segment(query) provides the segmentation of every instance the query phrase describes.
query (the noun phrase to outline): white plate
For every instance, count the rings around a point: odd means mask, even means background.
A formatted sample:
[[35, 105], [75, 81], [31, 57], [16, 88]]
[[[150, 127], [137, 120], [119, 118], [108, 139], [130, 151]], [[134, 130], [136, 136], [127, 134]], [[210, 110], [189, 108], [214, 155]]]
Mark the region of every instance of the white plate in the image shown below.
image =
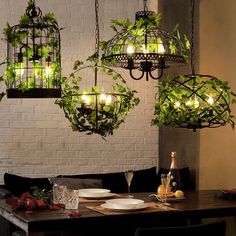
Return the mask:
[[105, 203], [100, 205], [102, 206], [100, 207], [114, 211], [136, 211], [144, 209], [148, 207], [148, 205], [144, 204], [140, 204], [136, 205], [131, 208], [124, 208], [120, 206], [116, 205], [116, 206]]
[[108, 204], [114, 208], [130, 209], [134, 208], [144, 203], [144, 201], [140, 199], [133, 199], [121, 198], [119, 199], [114, 199], [108, 200], [107, 199], [106, 204]]
[[82, 197], [105, 197], [110, 196], [110, 190], [106, 189], [92, 188], [89, 188], [85, 189], [80, 189], [79, 192], [79, 196]]
[[79, 197], [82, 197], [88, 199], [102, 199], [109, 198], [117, 195], [114, 193], [104, 193], [102, 194], [96, 194], [96, 196], [83, 194], [80, 194]]

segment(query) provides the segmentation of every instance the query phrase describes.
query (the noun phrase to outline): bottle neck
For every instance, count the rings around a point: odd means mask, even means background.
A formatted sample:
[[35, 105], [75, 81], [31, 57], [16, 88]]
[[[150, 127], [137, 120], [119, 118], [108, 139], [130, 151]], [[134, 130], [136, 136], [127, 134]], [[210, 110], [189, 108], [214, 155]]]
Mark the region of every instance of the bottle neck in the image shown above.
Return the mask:
[[176, 157], [172, 157], [172, 159], [170, 169], [177, 169], [177, 164]]

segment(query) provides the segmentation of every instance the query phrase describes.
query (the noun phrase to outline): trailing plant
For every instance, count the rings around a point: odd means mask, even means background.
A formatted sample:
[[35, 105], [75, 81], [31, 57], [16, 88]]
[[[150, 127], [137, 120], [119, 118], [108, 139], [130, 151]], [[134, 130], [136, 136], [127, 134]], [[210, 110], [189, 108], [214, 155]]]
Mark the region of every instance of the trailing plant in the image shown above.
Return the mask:
[[175, 78], [169, 77], [167, 80], [160, 82], [158, 86], [159, 90], [156, 96], [156, 99], [154, 117], [152, 121], [152, 125], [156, 125], [158, 126], [163, 125], [175, 127], [189, 128], [195, 130], [199, 128], [210, 127], [218, 127], [229, 123], [233, 129], [235, 125], [235, 118], [232, 114], [230, 107], [231, 105], [236, 103], [235, 98], [236, 94], [231, 91], [227, 81], [220, 80], [215, 77], [211, 77], [211, 79], [205, 80], [203, 76], [194, 75], [190, 76], [180, 76]]
[[[135, 98], [136, 91], [130, 89], [121, 75], [114, 70], [103, 65], [99, 64], [97, 57], [93, 55], [84, 63], [79, 60], [75, 61], [73, 71], [69, 76], [63, 78], [62, 97], [56, 100], [56, 102], [64, 111], [66, 118], [70, 121], [73, 131], [85, 132], [89, 134], [97, 133], [103, 137], [113, 134], [114, 129], [117, 129], [124, 121], [126, 116], [133, 108], [139, 104], [139, 98]], [[111, 79], [110, 84], [110, 92], [103, 91], [103, 88], [99, 86], [96, 82], [89, 88], [88, 87], [81, 89], [81, 83], [85, 81], [81, 74], [83, 70], [92, 70], [94, 73], [96, 69], [100, 77], [105, 76]], [[109, 97], [109, 102], [102, 101], [101, 96]]]

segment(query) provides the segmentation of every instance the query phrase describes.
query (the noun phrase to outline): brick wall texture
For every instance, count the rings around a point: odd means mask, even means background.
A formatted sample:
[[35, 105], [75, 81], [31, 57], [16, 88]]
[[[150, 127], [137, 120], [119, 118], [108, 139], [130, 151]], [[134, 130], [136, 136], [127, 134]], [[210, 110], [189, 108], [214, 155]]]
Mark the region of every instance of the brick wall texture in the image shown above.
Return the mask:
[[[158, 164], [158, 128], [151, 126], [151, 120], [153, 116], [156, 87], [157, 82], [153, 81], [146, 82], [145, 80], [135, 81], [130, 78], [127, 70], [119, 69], [130, 87], [137, 91], [141, 102], [127, 117], [125, 122], [115, 131], [113, 136], [109, 136], [106, 141], [97, 135], [86, 135], [85, 133], [73, 132], [68, 121], [64, 116], [63, 111], [54, 103], [56, 99], [9, 99], [5, 97], [0, 104], [0, 184], [3, 183], [3, 176], [5, 172], [32, 177], [54, 176], [60, 174], [68, 174], [91, 173], [122, 171], [129, 168], [138, 169], [151, 167]], [[95, 26], [94, 0], [37, 0], [36, 4], [40, 7], [44, 14], [48, 12], [54, 12], [60, 27], [64, 28], [61, 32], [62, 73], [65, 77], [72, 72], [73, 62], [77, 59], [85, 59], [95, 51], [95, 36], [94, 32]], [[100, 38], [107, 40], [115, 34], [110, 28], [111, 19], [126, 18], [134, 20], [135, 12], [143, 8], [143, 0], [99, 0], [99, 16]], [[27, 0], [0, 0], [0, 29], [4, 28], [7, 21], [11, 25], [17, 24], [27, 5]], [[2, 33], [0, 44], [0, 60], [3, 61], [6, 57], [6, 43]], [[149, 4], [151, 8], [157, 9], [157, 0], [152, 0]], [[2, 83], [0, 91], [6, 89]]]

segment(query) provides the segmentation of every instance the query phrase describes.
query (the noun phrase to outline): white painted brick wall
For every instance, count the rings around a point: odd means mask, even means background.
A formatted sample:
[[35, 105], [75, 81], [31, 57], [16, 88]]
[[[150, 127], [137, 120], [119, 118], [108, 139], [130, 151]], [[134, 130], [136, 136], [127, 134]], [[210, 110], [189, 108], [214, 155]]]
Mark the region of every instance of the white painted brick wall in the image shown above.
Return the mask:
[[[61, 109], [54, 103], [55, 99], [10, 99], [4, 98], [0, 105], [0, 183], [3, 183], [3, 176], [5, 172], [32, 177], [54, 176], [60, 174], [69, 174], [90, 173], [122, 171], [128, 168], [139, 169], [157, 165], [158, 155], [158, 129], [149, 125], [153, 116], [155, 89], [156, 81], [135, 81], [130, 78], [127, 71], [120, 69], [119, 71], [126, 79], [129, 86], [138, 91], [138, 95], [141, 100], [140, 105], [133, 110], [119, 129], [115, 130], [113, 136], [108, 137], [106, 142], [98, 135], [89, 136], [83, 133], [73, 132]], [[61, 32], [61, 42], [63, 75], [67, 75], [71, 72], [74, 59], [85, 59], [94, 52], [95, 37], [94, 32], [94, 0], [36, 0], [36, 4], [42, 9], [43, 13], [54, 12], [60, 27], [64, 28]], [[142, 9], [143, 0], [99, 0], [100, 35], [102, 39], [109, 39], [115, 34], [110, 28], [111, 19], [124, 18], [134, 19], [136, 11]], [[27, 0], [0, 0], [0, 25], [1, 33], [7, 22], [11, 25], [17, 24], [20, 16], [24, 13], [27, 5]], [[0, 62], [6, 57], [6, 41], [0, 40]], [[150, 8], [153, 10], [157, 9], [157, 0], [150, 0]], [[0, 88], [4, 89], [2, 84]]]

